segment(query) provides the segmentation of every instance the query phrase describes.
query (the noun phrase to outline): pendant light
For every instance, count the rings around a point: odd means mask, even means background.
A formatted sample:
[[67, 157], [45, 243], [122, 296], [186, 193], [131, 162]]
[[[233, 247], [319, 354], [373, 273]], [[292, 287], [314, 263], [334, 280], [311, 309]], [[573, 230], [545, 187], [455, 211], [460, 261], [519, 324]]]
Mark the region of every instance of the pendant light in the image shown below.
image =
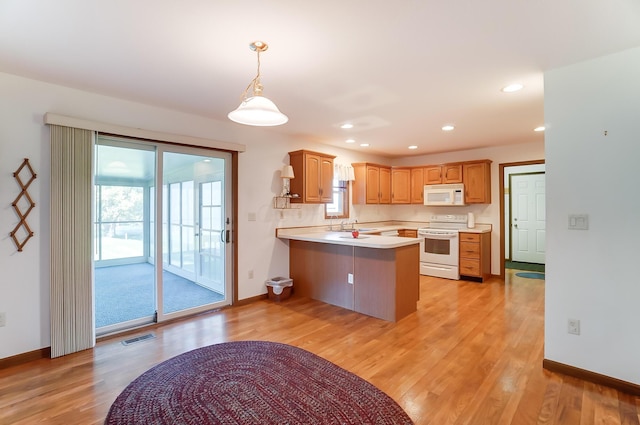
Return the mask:
[[[268, 49], [268, 45], [260, 41], [256, 41], [250, 44], [250, 48], [257, 53], [257, 76], [249, 83], [242, 96], [242, 101], [239, 107], [228, 114], [229, 119], [240, 124], [256, 126], [274, 126], [283, 124], [288, 121], [288, 117], [280, 112], [276, 105], [269, 99], [262, 95], [263, 87], [260, 81], [260, 54]], [[250, 88], [253, 96], [247, 97]]]

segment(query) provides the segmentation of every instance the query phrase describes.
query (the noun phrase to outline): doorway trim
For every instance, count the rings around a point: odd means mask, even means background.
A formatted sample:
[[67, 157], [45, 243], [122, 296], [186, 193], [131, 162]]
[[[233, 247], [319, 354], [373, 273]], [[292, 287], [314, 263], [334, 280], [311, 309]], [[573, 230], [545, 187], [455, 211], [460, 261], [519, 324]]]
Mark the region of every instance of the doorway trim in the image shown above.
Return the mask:
[[504, 253], [505, 249], [505, 212], [506, 204], [505, 206], [504, 177], [504, 169], [508, 167], [532, 165], [545, 164], [544, 158], [539, 160], [534, 160], [499, 164], [499, 189], [500, 219], [500, 246], [499, 250], [500, 268], [500, 278], [504, 280], [505, 278], [505, 257]]

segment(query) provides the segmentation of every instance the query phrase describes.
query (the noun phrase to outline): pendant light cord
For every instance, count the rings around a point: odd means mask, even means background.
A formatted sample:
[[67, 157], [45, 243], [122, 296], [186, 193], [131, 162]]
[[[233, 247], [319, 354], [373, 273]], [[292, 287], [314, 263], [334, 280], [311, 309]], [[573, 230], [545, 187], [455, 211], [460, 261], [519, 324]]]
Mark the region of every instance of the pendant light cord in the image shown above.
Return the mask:
[[260, 64], [261, 66], [260, 57], [260, 50], [256, 50], [257, 56], [257, 74], [254, 78], [249, 84], [241, 96], [241, 100], [243, 101], [247, 99], [247, 94], [253, 85], [253, 96], [261, 96], [262, 94], [263, 87], [260, 82]]

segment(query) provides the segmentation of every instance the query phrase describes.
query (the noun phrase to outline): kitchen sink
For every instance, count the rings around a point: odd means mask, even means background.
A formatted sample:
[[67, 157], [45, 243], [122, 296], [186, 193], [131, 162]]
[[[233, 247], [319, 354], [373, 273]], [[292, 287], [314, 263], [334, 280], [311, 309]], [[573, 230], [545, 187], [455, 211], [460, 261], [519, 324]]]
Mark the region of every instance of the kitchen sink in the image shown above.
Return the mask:
[[362, 232], [369, 232], [376, 231], [379, 229], [373, 228], [346, 228], [342, 229], [331, 230], [329, 231], [340, 232], [348, 232], [350, 233], [357, 230], [357, 231]]

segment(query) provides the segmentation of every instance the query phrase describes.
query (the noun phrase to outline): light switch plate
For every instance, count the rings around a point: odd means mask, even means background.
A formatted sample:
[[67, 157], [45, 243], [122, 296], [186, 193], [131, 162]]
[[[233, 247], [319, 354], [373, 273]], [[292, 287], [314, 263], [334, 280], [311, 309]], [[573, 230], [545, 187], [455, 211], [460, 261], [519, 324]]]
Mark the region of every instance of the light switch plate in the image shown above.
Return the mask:
[[568, 228], [571, 230], [588, 230], [588, 214], [570, 214], [568, 221]]

